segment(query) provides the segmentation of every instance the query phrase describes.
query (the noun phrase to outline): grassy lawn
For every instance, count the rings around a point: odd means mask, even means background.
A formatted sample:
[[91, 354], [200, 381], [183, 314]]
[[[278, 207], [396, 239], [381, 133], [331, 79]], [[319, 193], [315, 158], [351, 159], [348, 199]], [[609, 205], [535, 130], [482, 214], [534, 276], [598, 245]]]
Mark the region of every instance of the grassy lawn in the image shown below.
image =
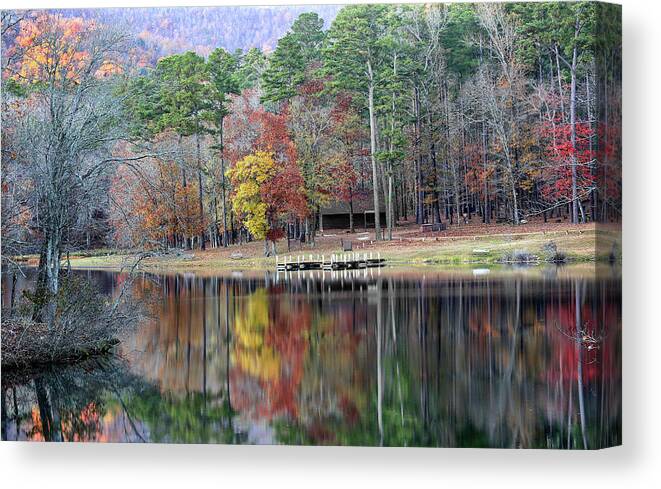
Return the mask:
[[537, 256], [543, 261], [547, 259], [549, 254], [544, 248], [552, 240], [556, 245], [558, 250], [564, 253], [569, 261], [588, 261], [595, 260], [595, 248], [596, 238], [594, 230], [571, 234], [533, 234], [511, 235], [493, 235], [457, 238], [441, 238], [437, 241], [417, 243], [413, 246], [385, 244], [383, 254], [393, 262], [412, 263], [440, 263], [444, 264], [479, 263], [494, 263], [503, 259], [509, 254], [517, 251], [526, 252]]
[[[341, 239], [350, 239], [353, 243], [353, 250], [358, 253], [379, 253], [392, 265], [428, 265], [496, 264], [513, 252], [525, 252], [536, 256], [542, 261], [549, 260], [548, 244], [552, 241], [559, 251], [571, 262], [607, 261], [612, 252], [621, 259], [620, 237], [618, 228], [606, 230], [587, 224], [576, 226], [563, 224], [519, 227], [493, 225], [489, 227], [475, 226], [452, 227], [446, 231], [432, 234], [420, 234], [417, 227], [411, 225], [398, 228], [391, 241], [374, 241], [373, 233], [361, 232], [350, 234], [340, 231], [329, 231], [318, 237], [314, 248], [292, 242], [292, 247], [288, 253], [286, 241], [278, 242], [279, 259], [290, 256], [295, 260], [297, 255], [328, 255], [341, 253]], [[263, 242], [252, 242], [225, 248], [187, 251], [159, 254], [145, 259], [139, 264], [142, 270], [178, 271], [191, 270], [196, 271], [270, 269], [275, 266], [276, 257], [263, 257]], [[108, 268], [112, 269], [131, 268], [137, 254], [127, 251], [104, 249], [91, 251], [72, 253], [70, 259], [72, 268]], [[36, 264], [37, 257], [28, 257], [32, 264]]]

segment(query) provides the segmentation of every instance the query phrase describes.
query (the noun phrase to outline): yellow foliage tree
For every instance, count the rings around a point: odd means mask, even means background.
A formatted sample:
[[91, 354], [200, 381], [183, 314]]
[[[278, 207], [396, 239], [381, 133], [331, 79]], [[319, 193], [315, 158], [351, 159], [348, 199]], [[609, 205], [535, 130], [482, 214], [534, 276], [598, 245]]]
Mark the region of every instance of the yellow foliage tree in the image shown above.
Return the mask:
[[262, 187], [277, 174], [277, 169], [272, 153], [258, 151], [237, 162], [233, 167], [228, 170], [227, 174], [235, 190], [232, 205], [235, 213], [240, 216], [243, 223], [253, 236], [257, 239], [265, 239], [269, 226], [267, 216], [268, 205], [264, 200], [262, 194]]
[[239, 307], [234, 325], [235, 343], [235, 349], [232, 360], [240, 367], [242, 371], [264, 382], [273, 382], [277, 380], [280, 374], [280, 357], [273, 347], [266, 343], [265, 337], [269, 328], [269, 310], [268, 297], [265, 289], [259, 289], [253, 294]]

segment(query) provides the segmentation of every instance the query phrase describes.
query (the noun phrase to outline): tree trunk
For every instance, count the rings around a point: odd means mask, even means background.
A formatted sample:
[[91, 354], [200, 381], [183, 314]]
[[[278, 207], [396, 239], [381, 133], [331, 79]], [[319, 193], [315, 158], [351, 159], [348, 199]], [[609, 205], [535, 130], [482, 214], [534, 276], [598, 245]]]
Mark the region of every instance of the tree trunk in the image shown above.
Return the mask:
[[10, 318], [13, 315], [15, 303], [15, 296], [16, 284], [17, 280], [16, 271], [13, 271], [12, 276], [11, 285], [10, 306], [9, 310], [9, 314]]
[[[188, 247], [188, 234], [187, 234], [190, 230], [190, 221], [188, 200], [187, 181], [187, 176], [185, 166], [185, 164], [182, 160], [182, 183], [184, 198], [184, 213], [185, 211], [184, 220], [184, 227], [185, 231], [184, 240], [185, 246], [183, 247]], [[181, 136], [179, 136], [179, 147], [181, 144]]]
[[562, 85], [562, 73], [560, 67], [560, 63], [558, 45], [556, 44], [554, 45], [555, 53], [555, 58], [557, 73], [558, 85], [560, 104], [562, 119], [564, 121], [566, 120], [565, 115], [564, 97], [564, 93]]
[[[586, 73], [587, 112], [588, 122], [590, 128], [589, 151], [588, 159], [591, 165], [591, 174], [595, 183], [597, 180], [596, 166], [593, 163], [594, 146], [593, 148], [594, 141], [592, 132], [593, 130], [590, 83], [589, 73]], [[594, 222], [596, 222], [597, 204], [597, 191], [592, 187], [590, 194], [590, 219]]]
[[226, 192], [226, 179], [225, 170], [224, 147], [224, 117], [221, 117], [219, 127], [220, 144], [221, 166], [221, 190], [223, 214], [223, 247], [228, 247], [229, 236], [227, 222]]
[[490, 214], [489, 195], [489, 191], [487, 170], [488, 166], [487, 145], [487, 129], [486, 122], [482, 122], [482, 140], [483, 150], [484, 192], [484, 211], [483, 220], [485, 224], [490, 224], [491, 218]]
[[414, 101], [415, 123], [415, 162], [417, 165], [415, 178], [416, 187], [416, 223], [421, 225], [424, 221], [424, 202], [425, 196], [423, 186], [422, 159], [420, 146], [421, 134], [420, 98], [417, 86], [414, 90]]
[[[486, 224], [490, 224], [491, 220], [491, 213], [489, 197], [489, 185], [487, 173], [488, 165], [488, 145], [487, 122], [487, 117], [485, 109], [483, 104], [482, 109], [482, 148], [484, 179], [484, 198], [483, 221]], [[483, 64], [483, 57], [482, 36], [480, 36], [479, 45], [479, 60], [480, 68]]]
[[392, 169], [388, 176], [388, 240], [392, 240], [393, 226], [394, 226], [393, 219], [393, 182]]
[[376, 135], [376, 121], [374, 103], [374, 83], [371, 62], [367, 61], [367, 67], [369, 76], [368, 97], [370, 132], [370, 153], [372, 169], [373, 197], [374, 205], [375, 227], [375, 240], [381, 240], [380, 209], [378, 187], [378, 171], [376, 159], [377, 146]]
[[51, 230], [47, 241], [45, 257], [45, 265], [44, 269], [45, 275], [45, 279], [44, 283], [45, 287], [45, 302], [43, 305], [43, 311], [40, 313], [41, 319], [47, 323], [49, 328], [53, 328], [55, 323], [57, 303], [57, 296], [59, 289], [59, 275], [60, 271], [61, 245], [61, 226], [56, 227], [60, 229]]
[[513, 203], [512, 201], [513, 209], [513, 221], [515, 225], [518, 225], [520, 221], [519, 214], [518, 200], [516, 188], [513, 176], [511, 179], [510, 177], [511, 183], [511, 188]]
[[310, 233], [309, 229], [310, 227], [309, 222], [309, 218], [307, 217], [305, 218], [304, 229], [305, 239], [306, 243], [310, 244]]
[[429, 132], [430, 144], [429, 148], [432, 165], [432, 192], [434, 197], [432, 205], [433, 218], [432, 220], [438, 223], [442, 223], [440, 207], [440, 194], [438, 190], [439, 179], [438, 174], [437, 154], [435, 145], [433, 129], [434, 125], [430, 111], [428, 115]]
[[[576, 225], [579, 221], [578, 216], [578, 200], [577, 177], [576, 139], [576, 76], [577, 54], [577, 47], [575, 43], [573, 50], [571, 72], [570, 117], [571, 139], [572, 150], [571, 163], [572, 206], [572, 223]], [[579, 24], [578, 19], [576, 21], [576, 36], [578, 36]]]
[[349, 200], [349, 227], [350, 233], [355, 233], [353, 215], [353, 196], [351, 196]]
[[[391, 120], [390, 128], [391, 132], [389, 140], [390, 157], [388, 163], [387, 188], [387, 206], [386, 210], [387, 220], [388, 240], [392, 240], [394, 212], [393, 199], [393, 183], [394, 165], [392, 160], [392, 156], [394, 153], [394, 139], [395, 129], [396, 107], [396, 91], [392, 91]], [[397, 53], [395, 53], [393, 57], [393, 76], [396, 80], [397, 74]]]
[[205, 241], [204, 216], [203, 201], [203, 186], [201, 162], [200, 140], [199, 129], [199, 121], [198, 124], [198, 130], [196, 133], [196, 155], [197, 163], [198, 183], [199, 205], [200, 234], [199, 237], [200, 243], [200, 247], [203, 251], [206, 248]]

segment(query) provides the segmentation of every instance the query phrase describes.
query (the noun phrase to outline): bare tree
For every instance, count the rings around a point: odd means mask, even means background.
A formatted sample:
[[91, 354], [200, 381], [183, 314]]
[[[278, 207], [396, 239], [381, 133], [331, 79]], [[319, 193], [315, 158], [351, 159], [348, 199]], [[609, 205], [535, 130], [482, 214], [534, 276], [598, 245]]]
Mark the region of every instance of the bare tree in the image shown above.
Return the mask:
[[79, 211], [103, 189], [113, 162], [118, 160], [112, 153], [116, 142], [122, 138], [121, 104], [114, 95], [108, 75], [121, 71], [122, 56], [126, 52], [128, 39], [123, 33], [91, 24], [73, 27], [70, 19], [45, 15], [34, 20], [36, 33], [20, 54], [4, 70], [6, 75], [16, 82], [31, 87], [28, 96], [17, 102], [25, 107], [24, 113], [19, 117], [13, 134], [17, 161], [21, 161], [25, 178], [32, 190], [29, 205], [32, 215], [32, 225], [42, 236], [37, 294], [44, 298], [35, 309], [35, 318], [52, 324], [55, 314], [55, 297], [58, 293], [61, 258], [68, 235], [79, 221]]
[[440, 208], [441, 196], [440, 190], [442, 183], [440, 164], [438, 160], [442, 142], [445, 147], [446, 165], [448, 153], [447, 149], [448, 121], [447, 107], [445, 97], [447, 93], [447, 71], [446, 60], [441, 40], [442, 34], [448, 23], [447, 10], [444, 5], [434, 5], [429, 8], [415, 8], [408, 12], [406, 27], [411, 45], [415, 47], [418, 57], [418, 65], [423, 69], [414, 79], [414, 90], [415, 146], [419, 157], [418, 168], [419, 177], [418, 214], [419, 221], [423, 222], [424, 189], [427, 185], [423, 180], [423, 166], [431, 166], [428, 186], [432, 194], [432, 203], [433, 221], [441, 222]]
[[506, 176], [508, 192], [511, 198], [513, 223], [519, 225], [520, 219], [519, 198], [517, 190], [520, 173], [516, 160], [515, 146], [519, 131], [520, 109], [517, 104], [525, 98], [524, 78], [515, 56], [517, 37], [517, 30], [511, 19], [507, 17], [504, 7], [499, 4], [478, 4], [477, 11], [479, 22], [486, 32], [489, 40], [486, 46], [495, 62], [490, 66], [485, 64], [478, 72], [478, 86], [483, 98], [482, 103], [488, 115], [487, 120], [498, 143], [502, 169]]

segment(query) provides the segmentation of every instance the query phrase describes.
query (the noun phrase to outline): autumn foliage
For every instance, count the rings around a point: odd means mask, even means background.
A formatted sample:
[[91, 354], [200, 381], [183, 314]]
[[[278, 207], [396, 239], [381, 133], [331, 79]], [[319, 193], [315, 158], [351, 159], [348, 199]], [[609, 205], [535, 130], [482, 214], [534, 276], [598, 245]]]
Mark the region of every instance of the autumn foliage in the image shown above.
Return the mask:
[[[8, 56], [17, 58], [17, 63], [4, 73], [15, 81], [29, 85], [49, 82], [62, 88], [77, 84], [84, 72], [90, 68], [92, 59], [100, 53], [90, 51], [96, 47], [90, 44], [89, 40], [98, 34], [100, 28], [96, 23], [76, 17], [68, 18], [58, 15], [41, 13], [22, 22], [20, 31], [9, 49]], [[112, 52], [103, 53], [104, 58], [94, 69], [95, 76], [104, 77], [122, 72], [122, 68]], [[97, 46], [99, 52], [104, 48]]]
[[[199, 234], [206, 224], [200, 221], [198, 212], [199, 202], [199, 194], [196, 180], [185, 176], [186, 170], [171, 161], [154, 160], [143, 164], [140, 173], [128, 166], [123, 165], [118, 168], [111, 189], [111, 197], [117, 210], [112, 214], [115, 241], [121, 244], [138, 245], [149, 248], [161, 247], [165, 244], [172, 246], [188, 246], [190, 238]], [[125, 209], [124, 213], [118, 209]]]
[[257, 151], [239, 161], [227, 172], [235, 190], [233, 197], [233, 207], [236, 213], [241, 216], [244, 224], [255, 238], [274, 241], [281, 237], [281, 221], [291, 216], [301, 217], [305, 215], [306, 209], [305, 201], [301, 193], [302, 179], [297, 167], [287, 160], [277, 163], [274, 158], [274, 154], [261, 151]]
[[593, 148], [594, 131], [589, 123], [583, 122], [576, 124], [576, 142], [575, 149], [571, 139], [571, 126], [555, 120], [554, 123], [545, 123], [540, 129], [542, 140], [546, 142], [547, 163], [542, 172], [541, 187], [542, 194], [549, 200], [567, 202], [572, 199], [572, 165], [576, 164], [577, 184], [580, 192], [585, 195], [590, 192], [595, 183], [594, 170], [594, 165], [595, 152]]

